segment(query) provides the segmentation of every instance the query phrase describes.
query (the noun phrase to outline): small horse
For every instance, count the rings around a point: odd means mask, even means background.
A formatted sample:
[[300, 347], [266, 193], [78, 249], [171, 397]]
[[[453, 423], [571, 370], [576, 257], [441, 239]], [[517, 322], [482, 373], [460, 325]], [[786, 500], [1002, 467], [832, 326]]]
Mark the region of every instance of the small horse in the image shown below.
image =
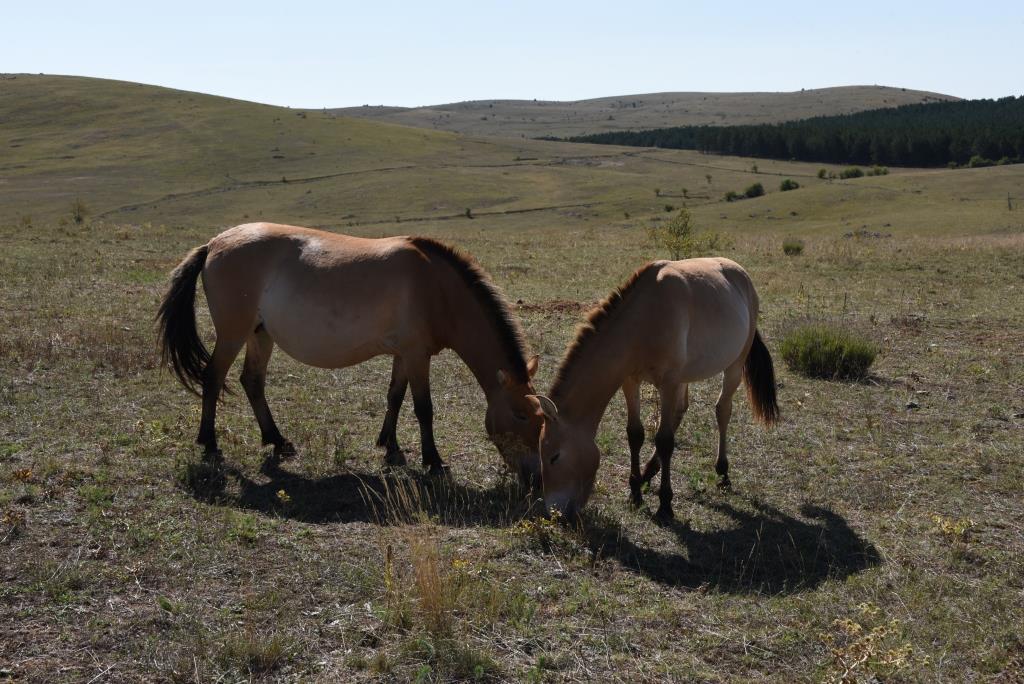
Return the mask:
[[[544, 420], [539, 448], [545, 505], [572, 517], [586, 502], [592, 491], [601, 455], [594, 439], [601, 419], [614, 393], [621, 387], [627, 407], [627, 433], [631, 457], [630, 487], [632, 504], [642, 505], [641, 486], [662, 471], [658, 518], [673, 518], [670, 460], [675, 445], [674, 436], [688, 406], [688, 384], [724, 372], [722, 388], [716, 406], [719, 440], [716, 467], [723, 486], [729, 486], [726, 432], [731, 415], [733, 394], [744, 377], [755, 416], [769, 426], [777, 420], [776, 388], [771, 357], [756, 327], [759, 306], [757, 294], [747, 273], [737, 264], [725, 258], [703, 258], [670, 262], [662, 260], [645, 265], [590, 313], [564, 356], [549, 397], [537, 396], [534, 409]], [[646, 381], [656, 386], [660, 395], [660, 420], [655, 440], [656, 450], [641, 476], [639, 458], [645, 435], [640, 413], [640, 385]]]
[[[173, 273], [158, 315], [163, 356], [185, 387], [202, 396], [202, 416], [197, 440], [208, 458], [220, 458], [215, 431], [216, 406], [230, 366], [244, 345], [246, 352], [240, 380], [257, 419], [265, 446], [272, 443], [277, 459], [294, 454], [294, 446], [281, 435], [264, 395], [266, 371], [275, 343], [297, 361], [324, 368], [345, 368], [386, 353], [394, 357], [385, 418], [377, 444], [387, 449], [386, 463], [404, 466], [405, 458], [397, 443], [396, 424], [407, 389], [411, 384], [415, 413], [420, 426], [423, 466], [436, 474], [444, 467], [434, 442], [429, 373], [431, 357], [448, 347], [468, 365], [487, 398], [486, 430], [505, 459], [527, 481], [536, 475], [538, 438], [542, 422], [527, 396], [533, 393], [532, 378], [537, 369], [538, 356], [526, 361], [524, 336], [501, 294], [474, 260], [449, 246], [425, 237], [360, 238], [293, 226], [256, 223], [232, 227], [189, 253]], [[196, 330], [195, 285], [200, 274], [217, 338], [212, 354], [205, 348]]]

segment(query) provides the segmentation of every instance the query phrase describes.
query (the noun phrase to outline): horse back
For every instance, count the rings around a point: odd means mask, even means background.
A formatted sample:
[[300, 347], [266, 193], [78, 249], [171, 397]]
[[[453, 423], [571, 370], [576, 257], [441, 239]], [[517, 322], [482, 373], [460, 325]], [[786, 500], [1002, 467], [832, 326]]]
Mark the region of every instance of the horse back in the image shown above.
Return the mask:
[[412, 339], [429, 340], [430, 283], [427, 262], [406, 237], [369, 239], [277, 224], [247, 224], [227, 230], [212, 240], [203, 277], [210, 310], [218, 333], [253, 329], [261, 323], [285, 352], [303, 362], [324, 367], [345, 367], [380, 354], [396, 353]]

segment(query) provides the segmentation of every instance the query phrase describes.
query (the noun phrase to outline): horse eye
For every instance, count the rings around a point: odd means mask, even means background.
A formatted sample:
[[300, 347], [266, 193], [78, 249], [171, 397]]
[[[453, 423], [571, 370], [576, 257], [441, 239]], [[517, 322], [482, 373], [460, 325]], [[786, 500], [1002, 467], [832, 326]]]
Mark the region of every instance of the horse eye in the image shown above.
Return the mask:
[[556, 452], [551, 458], [549, 462], [553, 465], [559, 458], [560, 456], [560, 452]]

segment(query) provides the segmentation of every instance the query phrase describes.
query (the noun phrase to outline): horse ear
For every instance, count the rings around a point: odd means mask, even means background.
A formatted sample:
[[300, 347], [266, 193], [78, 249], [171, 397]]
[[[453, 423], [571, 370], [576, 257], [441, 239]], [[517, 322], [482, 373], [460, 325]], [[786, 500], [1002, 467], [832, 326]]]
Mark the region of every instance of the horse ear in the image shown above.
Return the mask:
[[558, 409], [552, 400], [545, 396], [537, 394], [539, 395], [530, 395], [538, 400], [541, 409], [545, 417], [552, 422], [558, 422]]
[[539, 367], [540, 355], [534, 355], [527, 363], [527, 369], [529, 377], [532, 379], [535, 375]]

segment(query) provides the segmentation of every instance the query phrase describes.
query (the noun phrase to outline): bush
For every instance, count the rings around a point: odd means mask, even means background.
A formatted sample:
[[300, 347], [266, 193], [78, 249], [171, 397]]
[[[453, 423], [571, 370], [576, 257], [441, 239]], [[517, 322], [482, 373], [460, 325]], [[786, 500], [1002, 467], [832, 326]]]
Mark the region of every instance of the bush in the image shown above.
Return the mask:
[[740, 195], [734, 191], [727, 191], [724, 196], [725, 201], [730, 202], [736, 201], [736, 200], [740, 199]]
[[796, 256], [802, 254], [804, 246], [804, 242], [800, 239], [796, 238], [786, 238], [783, 242], [783, 250], [786, 255], [791, 256]]
[[71, 206], [71, 217], [75, 224], [82, 224], [89, 213], [89, 210], [87, 206], [80, 198], [76, 198]]
[[820, 323], [809, 323], [794, 328], [783, 337], [779, 347], [783, 359], [790, 370], [812, 378], [831, 379], [859, 379], [866, 376], [879, 351], [876, 345], [850, 331], [835, 325]]
[[827, 169], [823, 168], [820, 168], [817, 173], [817, 177], [820, 179], [825, 179], [828, 177], [828, 173]]
[[858, 167], [846, 167], [840, 174], [840, 178], [844, 179], [857, 178], [863, 177], [864, 173], [862, 169]]
[[888, 175], [889, 170], [886, 166], [875, 165], [872, 169], [868, 171], [867, 175], [872, 176], [881, 176]]
[[666, 204], [664, 207], [666, 213], [670, 213], [674, 211], [675, 207], [671, 204]]
[[713, 231], [695, 231], [690, 213], [686, 208], [682, 208], [676, 216], [665, 224], [658, 224], [648, 228], [648, 236], [656, 247], [666, 250], [674, 260], [709, 254], [716, 254], [732, 247], [731, 240], [723, 234]]
[[753, 198], [761, 196], [765, 194], [764, 188], [761, 183], [755, 183], [746, 188], [744, 195], [748, 198]]
[[787, 178], [782, 181], [780, 185], [780, 191], [788, 191], [797, 189], [801, 186], [796, 181]]
[[971, 168], [977, 168], [993, 166], [993, 161], [976, 154], [969, 159], [968, 166]]

